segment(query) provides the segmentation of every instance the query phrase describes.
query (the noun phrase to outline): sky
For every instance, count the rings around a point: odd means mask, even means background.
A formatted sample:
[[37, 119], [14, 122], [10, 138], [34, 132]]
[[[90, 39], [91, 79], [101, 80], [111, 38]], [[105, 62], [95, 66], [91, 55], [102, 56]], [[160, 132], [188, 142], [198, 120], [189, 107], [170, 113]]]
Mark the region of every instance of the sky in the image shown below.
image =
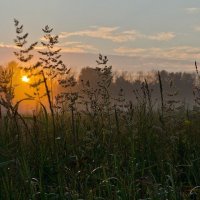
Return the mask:
[[54, 33], [59, 35], [59, 45], [62, 49], [63, 55], [63, 60], [73, 67], [84, 67], [88, 65], [95, 64], [95, 56], [101, 53], [108, 56], [112, 65], [115, 70], [136, 71], [149, 71], [153, 69], [175, 71], [193, 71], [195, 59], [200, 62], [200, 1], [194, 0], [100, 0], [31, 0], [0, 0], [0, 24], [1, 28], [0, 37], [0, 64], [4, 64], [14, 57], [12, 53], [14, 46], [15, 31], [13, 20], [15, 18], [19, 20], [24, 26], [24, 30], [28, 32], [30, 37], [30, 41], [40, 39], [42, 35], [42, 28], [47, 24], [54, 28]]

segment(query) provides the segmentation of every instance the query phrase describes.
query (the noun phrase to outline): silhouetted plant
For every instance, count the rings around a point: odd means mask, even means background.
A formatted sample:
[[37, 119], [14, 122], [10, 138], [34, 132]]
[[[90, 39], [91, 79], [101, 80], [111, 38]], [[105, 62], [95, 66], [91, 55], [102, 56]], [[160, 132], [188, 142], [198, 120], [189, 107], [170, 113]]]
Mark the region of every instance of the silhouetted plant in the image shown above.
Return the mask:
[[[58, 36], [53, 36], [52, 33], [53, 29], [47, 25], [43, 30], [44, 34], [44, 39], [41, 43], [44, 50], [38, 51], [41, 56], [37, 62], [33, 65], [29, 64], [29, 63], [33, 57], [31, 53], [35, 48], [38, 42], [36, 42], [26, 47], [27, 41], [28, 33], [23, 34], [23, 25], [20, 25], [18, 20], [15, 19], [14, 22], [15, 22], [16, 32], [17, 35], [15, 41], [15, 45], [19, 47], [18, 51], [14, 52], [17, 57], [24, 65], [23, 70], [28, 73], [28, 77], [33, 78], [33, 83], [30, 83], [30, 87], [32, 87], [37, 90], [33, 94], [27, 94], [28, 97], [33, 98], [38, 97], [38, 100], [42, 105], [41, 100], [45, 95], [47, 98], [52, 119], [53, 130], [54, 136], [54, 142], [56, 137], [56, 126], [55, 121], [54, 106], [53, 81], [58, 80], [59, 76], [63, 76], [71, 72], [66, 67], [60, 58], [62, 56], [58, 53], [62, 50], [60, 49], [55, 49], [55, 46], [58, 42]], [[40, 94], [41, 92], [40, 88], [43, 83], [45, 90], [45, 94]], [[50, 87], [49, 85], [50, 82]]]
[[71, 113], [71, 119], [72, 135], [75, 147], [77, 144], [78, 138], [78, 134], [76, 130], [77, 112], [77, 108], [76, 106], [79, 96], [78, 92], [74, 91], [73, 90], [77, 83], [77, 82], [72, 74], [69, 77], [69, 70], [63, 70], [63, 74], [62, 75], [59, 79], [59, 83], [62, 87], [65, 90], [56, 96], [57, 108], [58, 108], [64, 113], [69, 110]]
[[16, 131], [13, 131], [14, 137], [15, 135], [17, 130], [17, 135], [19, 143], [20, 143], [22, 138], [21, 139], [20, 131], [21, 133], [19, 122], [17, 121], [21, 121], [24, 126], [26, 130], [25, 131], [26, 134], [30, 132], [27, 124], [24, 119], [18, 111], [18, 108], [21, 103], [26, 100], [29, 100], [29, 98], [24, 98], [14, 102], [15, 94], [15, 90], [16, 86], [13, 82], [14, 73], [13, 64], [17, 64], [15, 63], [10, 63], [6, 68], [0, 67], [0, 116], [1, 118], [0, 119], [2, 119], [2, 114], [1, 105], [6, 111], [6, 115], [9, 119], [11, 123], [9, 125], [11, 129], [16, 129]]
[[81, 93], [82, 105], [84, 105], [86, 109], [82, 112], [84, 113], [90, 117], [93, 123], [96, 128], [96, 133], [100, 126], [104, 127], [111, 126], [111, 118], [110, 113], [112, 108], [111, 101], [110, 91], [109, 91], [113, 76], [112, 75], [112, 66], [108, 66], [107, 64], [108, 60], [106, 56], [102, 56], [100, 53], [98, 61], [96, 61], [98, 65], [98, 67], [91, 69], [93, 72], [96, 78], [96, 84], [92, 82], [89, 81], [91, 80], [81, 80], [82, 89]]
[[9, 116], [10, 116], [13, 111], [12, 109], [14, 108], [13, 101], [14, 95], [14, 91], [15, 87], [14, 87], [12, 82], [13, 74], [14, 73], [12, 69], [13, 68], [5, 68], [1, 67], [0, 72], [0, 104], [7, 109], [7, 112]]
[[27, 33], [22, 33], [24, 32], [23, 27], [24, 26], [20, 24], [18, 20], [14, 19], [14, 22], [16, 30], [16, 39], [13, 40], [18, 48], [14, 53], [19, 61], [22, 63], [21, 69], [26, 73], [28, 78], [32, 78], [32, 82], [30, 83], [30, 87], [34, 88], [35, 90], [33, 94], [25, 93], [28, 97], [34, 98], [38, 98], [39, 102], [43, 95], [45, 94], [41, 94], [40, 87], [43, 82], [41, 79], [41, 62], [37, 61], [35, 64], [31, 64], [33, 57], [34, 56], [33, 51], [38, 43], [39, 42], [35, 42], [29, 45], [26, 43], [28, 43], [27, 39], [29, 34]]
[[[47, 97], [52, 118], [54, 137], [54, 141], [56, 137], [56, 135], [55, 114], [54, 113], [54, 100], [53, 87], [54, 79], [58, 80], [57, 79], [59, 75], [65, 73], [69, 71], [66, 67], [63, 62], [60, 58], [62, 56], [58, 53], [62, 50], [60, 49], [55, 49], [55, 46], [58, 42], [58, 35], [54, 36], [52, 34], [53, 29], [51, 28], [47, 25], [44, 29], [42, 29], [45, 35], [44, 34], [44, 39], [41, 43], [44, 49], [43, 51], [39, 51], [39, 53], [44, 57], [40, 57], [41, 63], [40, 62], [41, 68], [41, 72], [43, 79], [44, 84]], [[50, 87], [49, 89], [48, 80], [50, 80]]]
[[199, 109], [200, 103], [200, 77], [197, 63], [195, 60], [196, 77], [196, 79], [193, 90], [194, 100], [196, 105], [196, 109]]

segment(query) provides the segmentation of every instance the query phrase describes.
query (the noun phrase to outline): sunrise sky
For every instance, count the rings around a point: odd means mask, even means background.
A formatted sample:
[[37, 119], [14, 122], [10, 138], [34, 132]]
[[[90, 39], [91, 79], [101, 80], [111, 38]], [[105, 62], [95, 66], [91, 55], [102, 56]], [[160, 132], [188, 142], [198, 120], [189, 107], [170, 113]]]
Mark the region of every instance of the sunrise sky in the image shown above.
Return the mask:
[[41, 39], [42, 33], [41, 29], [47, 24], [54, 27], [54, 33], [60, 35], [60, 46], [63, 51], [63, 60], [75, 67], [83, 67], [95, 63], [94, 59], [98, 53], [101, 53], [110, 56], [112, 65], [117, 70], [138, 71], [143, 70], [162, 69], [176, 71], [192, 71], [195, 59], [200, 62], [200, 1], [194, 0], [103, 0], [99, 1], [95, 0], [11, 0], [0, 0], [0, 24], [1, 28], [0, 37], [0, 64], [4, 64], [9, 60], [15, 58], [12, 54], [13, 49], [15, 33], [13, 22], [13, 18], [18, 19], [25, 27], [25, 31], [29, 32], [31, 41]]

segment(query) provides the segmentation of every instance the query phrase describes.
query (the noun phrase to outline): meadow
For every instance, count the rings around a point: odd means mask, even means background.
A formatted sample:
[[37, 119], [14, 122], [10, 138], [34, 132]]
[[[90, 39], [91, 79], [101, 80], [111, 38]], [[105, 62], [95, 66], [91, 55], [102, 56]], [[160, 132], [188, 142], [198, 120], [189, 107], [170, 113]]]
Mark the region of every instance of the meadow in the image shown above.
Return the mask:
[[[15, 100], [15, 91], [16, 87], [13, 83], [13, 70], [9, 68], [1, 69], [0, 76], [1, 108], [5, 110], [0, 116], [0, 199], [4, 200], [39, 200], [63, 199], [76, 200], [80, 199], [91, 200], [129, 200], [166, 200], [199, 199], [200, 179], [200, 111], [199, 106], [200, 100], [198, 83], [194, 88], [194, 104], [192, 108], [177, 99], [177, 92], [173, 87], [173, 82], [169, 82], [170, 91], [166, 91], [163, 85], [162, 75], [159, 71], [155, 77], [159, 87], [159, 98], [156, 102], [152, 97], [153, 91], [149, 85], [149, 80], [144, 78], [137, 88], [132, 91], [134, 95], [134, 100], [126, 100], [123, 88], [119, 88], [118, 96], [113, 97], [110, 88], [113, 78], [112, 67], [108, 65], [108, 57], [100, 55], [97, 61], [97, 67], [93, 69], [97, 75], [96, 83], [92, 84], [88, 81], [82, 80], [81, 90], [72, 89], [76, 87], [76, 80], [60, 59], [59, 49], [54, 50], [54, 46], [58, 41], [58, 37], [51, 34], [52, 30], [47, 25], [43, 30], [47, 42], [41, 41], [45, 51], [39, 50], [41, 57], [39, 61], [34, 64], [30, 62], [33, 56], [30, 52], [36, 48], [37, 42], [26, 48], [28, 34], [23, 34], [23, 26], [15, 19], [16, 35], [15, 43], [18, 47], [15, 53], [20, 63], [20, 67], [26, 75], [23, 81], [27, 82], [31, 79], [35, 81], [29, 83], [32, 93], [26, 93], [26, 98]], [[19, 108], [26, 101], [36, 101], [38, 109], [28, 114], [19, 112]], [[53, 81], [57, 81], [59, 86], [64, 89], [54, 98]], [[199, 80], [198, 66], [195, 62], [196, 70], [196, 79]]]

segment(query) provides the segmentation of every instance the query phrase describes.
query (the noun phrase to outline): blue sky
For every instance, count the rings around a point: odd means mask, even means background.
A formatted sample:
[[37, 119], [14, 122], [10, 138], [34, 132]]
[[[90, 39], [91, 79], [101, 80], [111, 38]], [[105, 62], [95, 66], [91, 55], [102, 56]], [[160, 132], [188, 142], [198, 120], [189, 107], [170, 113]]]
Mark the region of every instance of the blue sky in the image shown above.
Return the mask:
[[[194, 60], [200, 60], [200, 1], [194, 0], [113, 0], [103, 0], [99, 1], [95, 0], [37, 0], [32, 1], [28, 0], [0, 0], [0, 24], [1, 28], [0, 39], [0, 48], [12, 48], [14, 35], [13, 17], [19, 19], [24, 25], [26, 31], [30, 33], [31, 39], [38, 40], [42, 35], [41, 29], [47, 24], [54, 27], [54, 32], [60, 36], [60, 45], [65, 53], [99, 53], [122, 56], [125, 62], [124, 67], [126, 71], [126, 57], [128, 56], [137, 59], [136, 64], [140, 63], [144, 66], [151, 68], [156, 65], [168, 66], [170, 70], [177, 68], [188, 71]], [[145, 63], [141, 63], [143, 59]], [[184, 60], [186, 64], [183, 66]]]

